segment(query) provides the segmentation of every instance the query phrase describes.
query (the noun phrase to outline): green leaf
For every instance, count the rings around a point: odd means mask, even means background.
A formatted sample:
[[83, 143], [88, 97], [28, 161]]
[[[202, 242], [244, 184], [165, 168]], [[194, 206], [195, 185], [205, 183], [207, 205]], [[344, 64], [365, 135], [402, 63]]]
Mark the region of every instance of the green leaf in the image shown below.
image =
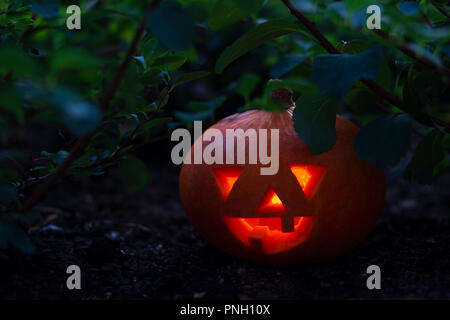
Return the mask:
[[193, 44], [194, 38], [194, 21], [190, 14], [182, 6], [172, 1], [171, 3], [163, 4], [148, 14], [147, 21], [150, 29], [152, 33], [159, 41], [170, 49], [177, 50], [186, 50]]
[[186, 61], [188, 59], [184, 56], [180, 55], [168, 55], [160, 57], [156, 59], [150, 64], [148, 64], [148, 66], [155, 67], [165, 67], [163, 68], [169, 67], [169, 69], [173, 70], [177, 69], [183, 65]]
[[141, 75], [140, 80], [142, 83], [156, 85], [166, 82], [166, 78], [164, 72], [162, 72], [158, 69], [157, 68], [153, 68], [147, 70]]
[[273, 91], [279, 88], [287, 88], [292, 90], [292, 91], [304, 94], [317, 94], [317, 87], [308, 79], [300, 77], [290, 77], [283, 79], [270, 79], [266, 85], [264, 92], [267, 96]]
[[82, 50], [74, 48], [63, 48], [54, 54], [51, 60], [51, 67], [52, 71], [56, 71], [64, 69], [76, 69], [93, 68], [98, 66], [99, 62], [96, 58], [92, 56], [88, 53]]
[[369, 49], [370, 45], [369, 43], [363, 40], [356, 39], [358, 40], [344, 41], [340, 41], [337, 47], [338, 50], [345, 54], [358, 54], [368, 49]]
[[11, 245], [21, 252], [28, 254], [32, 254], [36, 252], [36, 247], [32, 241], [26, 233], [16, 224], [6, 220], [2, 219], [0, 222], [0, 248], [6, 248], [8, 244]]
[[281, 77], [290, 71], [298, 65], [308, 58], [308, 54], [289, 54], [280, 58], [276, 64], [271, 68], [270, 72], [270, 76], [273, 78], [279, 78]]
[[[95, 149], [93, 148], [98, 148], [98, 152], [102, 151], [107, 157], [110, 150], [115, 150], [119, 144], [120, 140], [120, 133], [118, 129], [115, 132], [112, 125], [107, 128], [93, 135], [90, 142], [90, 148]], [[90, 165], [91, 163], [87, 161], [88, 159], [81, 157], [72, 163], [71, 167], [73, 168], [80, 167], [84, 167]]]
[[214, 31], [217, 31], [228, 25], [235, 23], [242, 20], [250, 14], [254, 12], [260, 8], [264, 0], [231, 0], [225, 1], [221, 0], [217, 0], [212, 8], [208, 19], [208, 23]]
[[129, 156], [122, 160], [120, 164], [121, 175], [123, 180], [128, 187], [136, 191], [140, 190], [144, 188], [147, 182], [148, 178], [148, 171], [145, 165], [142, 161], [137, 158], [133, 156]]
[[135, 15], [135, 11], [131, 12], [129, 9], [128, 12], [118, 10], [110, 8], [106, 8], [98, 6], [90, 9], [85, 13], [86, 9], [81, 11], [82, 17], [82, 24], [94, 27], [98, 26], [102, 22], [98, 20], [106, 19], [117, 20], [121, 18], [126, 18], [136, 20], [141, 19]]
[[156, 110], [161, 110], [166, 105], [168, 101], [170, 96], [168, 92], [169, 92], [169, 90], [166, 86], [161, 92], [160, 96], [156, 102]]
[[210, 75], [210, 72], [204, 71], [196, 71], [194, 72], [186, 73], [177, 78], [174, 83], [172, 87], [173, 88], [174, 88], [179, 85], [190, 81], [196, 80], [201, 78], [206, 77]]
[[445, 134], [437, 129], [434, 129], [427, 134], [419, 143], [413, 155], [409, 168], [411, 177], [421, 184], [429, 184], [435, 181], [437, 177], [436, 172], [436, 168], [440, 162], [444, 159], [445, 155], [442, 144]]
[[264, 1], [262, 0], [248, 0], [244, 1], [240, 0], [228, 0], [228, 3], [241, 12], [248, 14], [255, 12], [256, 10], [260, 8]]
[[172, 121], [172, 118], [170, 117], [161, 117], [163, 118], [159, 118], [153, 119], [143, 124], [140, 128], [139, 132], [146, 132], [150, 129], [157, 126], [168, 123], [168, 122]]
[[378, 74], [381, 61], [381, 47], [377, 45], [359, 54], [350, 55], [348, 54], [332, 54], [320, 55], [315, 58], [312, 65], [312, 81], [318, 86], [321, 93], [326, 93], [333, 97], [342, 100], [346, 94], [351, 88], [356, 81], [362, 78], [373, 78]]
[[200, 112], [213, 110], [219, 108], [227, 98], [224, 96], [220, 96], [212, 100], [205, 102], [193, 102], [189, 103], [189, 106], [193, 111]]
[[269, 96], [264, 95], [264, 96], [253, 99], [250, 103], [245, 106], [245, 110], [254, 109], [259, 109], [272, 112], [278, 112], [282, 113], [286, 111], [286, 109], [278, 100], [273, 98]]
[[215, 67], [215, 71], [220, 74], [231, 63], [249, 51], [269, 41], [281, 36], [295, 32], [302, 32], [302, 29], [295, 23], [285, 20], [274, 20], [268, 21], [257, 26], [252, 29], [233, 43], [233, 44], [225, 49], [217, 61]]
[[144, 45], [143, 44], [142, 55], [147, 64], [148, 63], [156, 52], [158, 44], [158, 42], [155, 38], [151, 38], [147, 41], [146, 41]]
[[312, 154], [317, 154], [331, 150], [336, 141], [336, 135], [335, 124], [338, 105], [336, 101], [324, 95], [303, 95], [297, 100], [293, 115], [294, 127], [299, 137], [310, 145]]
[[62, 164], [69, 154], [70, 153], [64, 150], [61, 150], [57, 152], [55, 160], [56, 164], [56, 166], [60, 166]]
[[391, 80], [391, 71], [389, 65], [388, 60], [383, 58], [379, 69], [380, 69], [378, 74], [374, 79], [375, 83], [376, 82], [382, 87], [388, 91], [391, 91], [392, 87], [391, 86], [392, 81]]
[[5, 46], [0, 48], [0, 73], [12, 72], [15, 77], [19, 77], [36, 76], [38, 69], [36, 64], [34, 60], [29, 56], [22, 51], [17, 48], [9, 46]]
[[62, 120], [71, 131], [77, 134], [81, 134], [93, 131], [97, 127], [101, 120], [101, 114], [96, 105], [80, 97], [72, 91], [67, 89], [59, 89], [54, 92], [48, 98], [50, 102], [60, 114]]
[[194, 18], [195, 23], [199, 23], [198, 24], [206, 22], [208, 18], [212, 5], [209, 0], [208, 1], [204, 1], [202, 2], [198, 1], [194, 1], [190, 2], [185, 5], [186, 10], [188, 10], [193, 18]]
[[407, 152], [409, 148], [412, 129], [411, 119], [406, 114], [399, 114], [395, 115], [385, 116], [376, 119], [370, 122], [364, 127], [359, 132], [355, 139], [354, 146], [358, 157], [369, 161], [379, 168], [384, 168], [395, 165]]
[[215, 2], [208, 19], [208, 23], [213, 30], [217, 31], [228, 25], [232, 24], [241, 20], [247, 15], [224, 1], [219, 1]]

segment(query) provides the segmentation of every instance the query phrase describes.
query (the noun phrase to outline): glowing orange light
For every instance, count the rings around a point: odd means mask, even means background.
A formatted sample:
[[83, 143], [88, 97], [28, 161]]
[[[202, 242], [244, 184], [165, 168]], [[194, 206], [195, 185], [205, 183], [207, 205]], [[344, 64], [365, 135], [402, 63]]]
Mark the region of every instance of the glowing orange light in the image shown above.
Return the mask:
[[290, 167], [292, 169], [291, 170], [296, 177], [302, 189], [305, 189], [311, 177], [311, 175], [305, 167], [301, 166], [294, 165]]
[[269, 188], [264, 196], [260, 206], [258, 209], [258, 212], [275, 211], [279, 212], [281, 211], [285, 211], [285, 207], [283, 206], [282, 202], [278, 196], [272, 188]]
[[277, 196], [275, 192], [270, 199], [270, 204], [271, 206], [275, 206], [276, 207], [281, 205], [282, 207], [282, 203], [278, 196]]
[[[247, 246], [258, 246], [263, 252], [272, 254], [286, 251], [300, 244], [308, 238], [314, 225], [315, 218], [310, 216], [293, 216], [294, 227], [292, 232], [283, 232], [282, 219], [274, 216], [264, 217], [265, 214], [286, 212], [285, 207], [274, 189], [268, 188], [262, 199], [261, 203], [257, 210], [260, 217], [244, 218], [234, 218], [225, 216], [224, 219], [229, 230], [243, 243]], [[312, 197], [320, 182], [326, 170], [326, 166], [314, 165], [299, 165], [295, 164], [289, 166], [303, 192], [308, 199]], [[224, 168], [213, 168], [214, 175], [218, 186], [225, 201], [227, 199], [234, 185], [243, 171], [244, 167], [226, 167]]]
[[246, 246], [258, 246], [264, 252], [268, 254], [273, 254], [287, 251], [297, 246], [308, 239], [314, 225], [315, 217], [295, 217], [294, 220], [295, 223], [294, 232], [285, 233], [281, 231], [281, 218], [237, 218], [225, 217], [225, 222], [229, 230]]
[[218, 186], [221, 193], [225, 201], [226, 200], [233, 187], [243, 170], [243, 168], [239, 167], [229, 167], [227, 168], [213, 168], [214, 175]]
[[326, 166], [312, 165], [290, 165], [289, 167], [296, 178], [306, 197], [311, 198], [322, 177], [326, 170]]

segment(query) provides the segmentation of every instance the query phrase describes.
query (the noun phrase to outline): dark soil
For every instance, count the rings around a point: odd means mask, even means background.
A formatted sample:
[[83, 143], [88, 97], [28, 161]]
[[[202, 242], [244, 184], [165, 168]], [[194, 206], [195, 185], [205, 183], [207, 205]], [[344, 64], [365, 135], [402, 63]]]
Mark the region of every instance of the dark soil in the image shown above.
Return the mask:
[[[254, 264], [227, 255], [212, 247], [196, 234], [184, 215], [178, 196], [178, 167], [167, 167], [167, 158], [159, 161], [148, 162], [151, 173], [149, 185], [143, 192], [128, 191], [114, 170], [103, 176], [91, 178], [84, 181], [71, 181], [58, 184], [37, 209], [42, 213], [42, 220], [31, 228], [30, 235], [39, 248], [39, 254], [29, 257], [10, 251], [8, 261], [0, 262], [0, 298], [7, 299], [267, 299], [450, 299], [450, 216], [449, 177], [444, 177], [434, 186], [420, 186], [398, 179], [390, 182], [385, 209], [377, 226], [361, 244], [350, 252], [330, 261], [316, 264], [279, 267]], [[73, 264], [80, 265], [82, 273], [82, 290], [66, 290], [66, 268]], [[366, 268], [372, 264], [379, 265], [382, 273], [381, 290], [368, 290], [366, 286]]]

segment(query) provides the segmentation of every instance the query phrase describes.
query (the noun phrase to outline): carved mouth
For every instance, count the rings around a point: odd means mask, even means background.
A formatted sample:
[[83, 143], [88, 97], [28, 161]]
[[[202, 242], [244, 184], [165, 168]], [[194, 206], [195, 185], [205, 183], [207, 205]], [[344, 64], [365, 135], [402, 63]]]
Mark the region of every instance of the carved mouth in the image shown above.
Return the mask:
[[[243, 184], [235, 186], [245, 168], [239, 167], [218, 167], [213, 169], [216, 181], [223, 198], [225, 206], [222, 213], [226, 225], [232, 234], [241, 242], [248, 247], [266, 254], [274, 254], [288, 251], [298, 246], [308, 239], [313, 228], [315, 220], [314, 213], [306, 203], [312, 198], [323, 178], [326, 170], [326, 166], [309, 164], [290, 164], [288, 170], [280, 171], [281, 178], [277, 176], [273, 179], [288, 179], [291, 174], [295, 177], [303, 194], [293, 200], [291, 194], [279, 186], [276, 191], [270, 182], [258, 188], [266, 188], [258, 207], [254, 208], [237, 207], [232, 191], [233, 189], [235, 195], [248, 194], [247, 190], [243, 189]], [[289, 200], [296, 202], [293, 206], [284, 206], [289, 204]], [[241, 203], [247, 201], [241, 197], [237, 203]], [[304, 216], [296, 215], [303, 212]], [[231, 201], [229, 198], [231, 193]]]
[[315, 217], [311, 216], [305, 217], [294, 217], [294, 227], [292, 232], [282, 232], [282, 221], [280, 217], [260, 218], [240, 218], [224, 217], [225, 223], [233, 235], [246, 246], [255, 248], [255, 249], [267, 254], [274, 254], [288, 251], [298, 246], [309, 238], [314, 225]]

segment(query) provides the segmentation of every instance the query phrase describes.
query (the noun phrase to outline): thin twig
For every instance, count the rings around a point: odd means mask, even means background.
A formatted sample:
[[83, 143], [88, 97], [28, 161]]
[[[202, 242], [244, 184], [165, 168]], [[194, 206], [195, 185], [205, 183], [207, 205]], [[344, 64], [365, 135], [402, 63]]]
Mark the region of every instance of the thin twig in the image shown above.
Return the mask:
[[[390, 115], [396, 114], [391, 111], [385, 106], [377, 103], [378, 104], [374, 104], [375, 107], [382, 112], [386, 114], [392, 114]], [[419, 137], [423, 138], [425, 135], [415, 127], [412, 127], [412, 132], [419, 136]], [[352, 108], [349, 105], [344, 103], [344, 106], [348, 108]], [[450, 152], [450, 148], [446, 147], [444, 147], [445, 150], [449, 152]]]
[[92, 134], [86, 134], [81, 136], [77, 142], [63, 162], [58, 168], [55, 173], [49, 176], [45, 181], [42, 186], [39, 187], [24, 204], [20, 211], [22, 212], [26, 212], [32, 209], [39, 201], [43, 197], [50, 187], [52, 185], [63, 176], [72, 163], [76, 158], [79, 152], [85, 147], [89, 140]]
[[315, 23], [312, 21], [299, 10], [288, 0], [282, 0], [286, 7], [290, 10], [291, 14], [295, 16], [311, 33], [318, 41], [321, 46], [328, 52], [332, 54], [338, 54], [341, 52], [331, 44], [320, 31], [317, 27]]
[[49, 177], [51, 176], [51, 174], [47, 174], [39, 177], [30, 177], [19, 185], [18, 188], [19, 189], [21, 190], [29, 187], [35, 184], [45, 180]]
[[[409, 47], [401, 44], [395, 44], [396, 48], [401, 51], [406, 55], [430, 67], [435, 69], [440, 72], [446, 74], [450, 79], [450, 70], [444, 66], [439, 66], [438, 64], [427, 57], [423, 55], [421, 55]], [[387, 33], [383, 31], [378, 29], [374, 29], [373, 32], [379, 36], [386, 40], [392, 41]]]
[[424, 20], [429, 27], [433, 28], [433, 26], [429, 19], [428, 18], [425, 13], [421, 8], [420, 11], [420, 12]]
[[450, 14], [445, 8], [437, 7], [438, 10], [444, 15], [448, 18], [450, 18]]
[[[97, 163], [87, 168], [93, 168], [106, 165], [115, 161], [143, 147], [144, 146], [169, 138], [171, 134], [172, 133], [168, 132], [163, 135], [144, 140], [138, 144], [135, 145], [131, 148], [122, 152], [119, 152], [122, 150], [118, 150], [112, 157], [104, 159], [104, 160]], [[130, 142], [130, 144], [123, 147], [122, 149], [124, 149], [132, 144]]]
[[[311, 33], [317, 40], [320, 45], [328, 52], [331, 54], [340, 54], [341, 52], [329, 42], [326, 38], [317, 27], [315, 23], [308, 18], [298, 9], [292, 4], [290, 0], [282, 0], [286, 7], [290, 10], [291, 14], [295, 16]], [[378, 85], [375, 81], [366, 78], [362, 78], [361, 81], [370, 89], [376, 94], [405, 112], [407, 112], [406, 108], [403, 101], [396, 95], [386, 90], [382, 87]], [[450, 132], [450, 124], [442, 120], [432, 117], [432, 120], [438, 124], [444, 127], [447, 132]]]
[[101, 111], [105, 112], [116, 91], [125, 72], [127, 67], [130, 62], [135, 51], [136, 51], [137, 45], [145, 29], [145, 19], [142, 19], [136, 31], [133, 39], [122, 63], [116, 73], [110, 85], [107, 90], [105, 95], [103, 99], [99, 105]]
[[[68, 155], [63, 162], [58, 168], [55, 173], [49, 176], [41, 187], [37, 189], [25, 203], [20, 212], [26, 212], [33, 208], [37, 203], [45, 194], [51, 186], [63, 176], [77, 156], [79, 152], [81, 152], [88, 143], [93, 133], [89, 133], [80, 137]], [[145, 29], [145, 17], [140, 22], [123, 62], [117, 71], [110, 85], [106, 91], [105, 97], [100, 101], [99, 106], [100, 110], [104, 112], [107, 111], [110, 102], [114, 96], [121, 81], [128, 65], [131, 60], [134, 53], [136, 51], [137, 45]], [[149, 10], [154, 10], [159, 4], [161, 0], [153, 0], [149, 6]]]
[[[109, 158], [104, 159], [104, 161], [97, 162], [90, 166], [82, 168], [85, 169], [94, 169], [100, 166], [104, 166], [117, 160], [147, 145], [160, 141], [164, 140], [170, 137], [170, 133], [166, 133], [166, 134], [145, 140], [129, 149], [121, 153], [120, 154], [120, 150], [113, 156]], [[30, 178], [19, 186], [20, 189], [25, 189], [33, 185], [49, 178], [53, 175], [49, 174], [44, 176], [36, 178]], [[72, 173], [66, 173], [66, 176], [70, 176]], [[122, 147], [124, 148], [129, 145]]]

